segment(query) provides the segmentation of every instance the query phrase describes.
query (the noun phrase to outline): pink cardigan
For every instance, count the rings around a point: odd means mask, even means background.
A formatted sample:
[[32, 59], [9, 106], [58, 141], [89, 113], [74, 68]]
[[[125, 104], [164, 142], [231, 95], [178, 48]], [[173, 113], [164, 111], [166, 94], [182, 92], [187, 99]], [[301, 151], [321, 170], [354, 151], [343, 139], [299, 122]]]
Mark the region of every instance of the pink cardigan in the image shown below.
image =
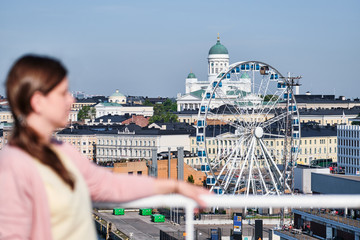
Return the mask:
[[[19, 148], [6, 145], [0, 153], [0, 239], [25, 239], [48, 240], [52, 239], [51, 235], [50, 216], [45, 187], [34, 163], [34, 159]], [[72, 160], [78, 168], [83, 176], [88, 186], [92, 201], [103, 202], [121, 202], [128, 201], [148, 196], [155, 194], [154, 183], [154, 179], [149, 177], [143, 177], [115, 174], [90, 162], [85, 157], [69, 144], [64, 143], [55, 146]]]

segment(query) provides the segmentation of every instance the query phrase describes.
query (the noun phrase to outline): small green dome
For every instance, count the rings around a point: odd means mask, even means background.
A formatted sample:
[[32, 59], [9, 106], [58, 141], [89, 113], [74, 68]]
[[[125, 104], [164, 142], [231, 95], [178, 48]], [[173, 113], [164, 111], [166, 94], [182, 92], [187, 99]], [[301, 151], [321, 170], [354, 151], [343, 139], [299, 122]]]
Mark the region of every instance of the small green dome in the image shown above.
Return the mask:
[[189, 73], [187, 77], [188, 79], [192, 78], [196, 78], [195, 74], [191, 72], [192, 73]]
[[215, 45], [211, 47], [209, 51], [209, 55], [214, 54], [228, 54], [228, 51], [226, 47], [220, 43], [220, 40], [218, 36], [217, 43]]
[[119, 97], [126, 96], [124, 94], [120, 93], [118, 89], [115, 90], [117, 91], [110, 96], [113, 97]]
[[245, 72], [246, 73], [242, 73], [241, 77], [239, 78], [244, 79], [250, 78], [248, 74]]

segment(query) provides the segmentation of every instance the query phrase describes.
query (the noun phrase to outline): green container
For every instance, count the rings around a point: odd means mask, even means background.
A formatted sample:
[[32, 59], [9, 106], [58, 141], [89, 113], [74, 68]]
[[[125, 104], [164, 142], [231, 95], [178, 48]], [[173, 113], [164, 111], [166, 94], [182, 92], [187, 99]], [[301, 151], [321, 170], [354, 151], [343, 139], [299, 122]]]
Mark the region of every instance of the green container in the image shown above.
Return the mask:
[[159, 222], [165, 222], [165, 216], [160, 214], [153, 214], [151, 217], [151, 221], [156, 223]]
[[114, 208], [113, 211], [113, 215], [124, 215], [124, 208]]
[[139, 214], [144, 216], [148, 216], [152, 214], [152, 209], [148, 208], [143, 208], [139, 209]]

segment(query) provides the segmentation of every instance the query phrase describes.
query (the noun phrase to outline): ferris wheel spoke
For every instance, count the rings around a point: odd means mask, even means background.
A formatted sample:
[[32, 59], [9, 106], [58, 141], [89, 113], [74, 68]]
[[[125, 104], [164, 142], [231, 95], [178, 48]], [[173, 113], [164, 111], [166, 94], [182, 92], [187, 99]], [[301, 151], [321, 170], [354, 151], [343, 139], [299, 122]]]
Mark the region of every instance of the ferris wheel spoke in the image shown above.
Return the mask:
[[285, 136], [283, 135], [275, 134], [267, 133], [263, 133], [263, 135], [275, 137], [281, 138], [285, 138]]
[[267, 103], [268, 104], [264, 104], [263, 110], [264, 112], [267, 108], [268, 109], [264, 117], [267, 118], [271, 111], [275, 109], [275, 108], [278, 104], [281, 98], [285, 92], [285, 89], [281, 90], [283, 91], [276, 91], [271, 97]]
[[234, 193], [233, 193], [234, 195], [236, 191], [239, 187], [239, 184], [242, 178], [243, 178], [243, 174], [246, 166], [249, 161], [249, 157], [251, 152], [252, 147], [253, 149], [254, 142], [250, 140], [250, 144], [248, 148], [247, 149], [246, 148], [247, 152], [242, 164], [239, 175], [234, 188]]
[[264, 157], [266, 166], [268, 170], [268, 172], [271, 178], [272, 182], [277, 194], [279, 195], [280, 194], [279, 190], [280, 180], [282, 176], [282, 175], [276, 164], [266, 148], [265, 145], [262, 140], [259, 140], [260, 144]]
[[[241, 114], [240, 113], [237, 108], [235, 103], [232, 99], [232, 101], [225, 101], [228, 99], [225, 93], [219, 88], [218, 87], [215, 91], [221, 98], [221, 100], [224, 104], [225, 106], [230, 105], [230, 106], [234, 106], [235, 109], [237, 114]], [[231, 111], [231, 110], [229, 107], [228, 109]], [[232, 113], [234, 113], [233, 111]]]
[[[279, 96], [277, 95], [273, 95], [270, 99], [267, 104], [265, 104], [261, 112], [262, 116], [263, 114], [264, 119], [266, 119], [270, 116], [273, 111], [275, 115], [275, 108], [279, 103], [280, 97], [277, 97], [274, 102], [272, 101], [275, 96]], [[279, 94], [280, 96], [283, 94]], [[270, 104], [271, 102], [271, 106]]]
[[[265, 190], [266, 194], [269, 192], [269, 191], [266, 185], [264, 177], [261, 171], [261, 166], [260, 168], [259, 163], [260, 159], [259, 159], [256, 161], [257, 171], [258, 169], [259, 179], [262, 181], [260, 182]], [[260, 142], [259, 145], [261, 144]], [[259, 140], [258, 141], [259, 143]]]
[[285, 112], [281, 114], [272, 118], [267, 121], [262, 123], [262, 124], [259, 125], [264, 128], [265, 127], [267, 127], [274, 123], [279, 122], [284, 119], [289, 115], [287, 112]]
[[254, 158], [254, 154], [255, 146], [254, 148], [255, 142], [255, 137], [252, 137], [251, 141], [252, 143], [252, 147], [253, 148], [249, 149], [250, 157], [250, 165], [248, 177], [247, 182], [247, 187], [246, 192], [247, 190], [247, 196], [249, 193], [250, 189], [250, 185], [252, 178], [252, 171]]
[[[218, 181], [220, 177], [223, 176], [223, 180], [222, 181], [226, 183], [227, 180], [228, 182], [228, 175], [231, 175], [231, 171], [233, 171], [234, 167], [234, 166], [236, 162], [233, 157], [236, 151], [232, 151], [228, 159], [224, 165], [224, 166], [218, 175], [218, 179], [217, 179]], [[224, 176], [223, 174], [225, 170], [227, 170], [225, 174]], [[229, 169], [231, 170], [228, 170]]]

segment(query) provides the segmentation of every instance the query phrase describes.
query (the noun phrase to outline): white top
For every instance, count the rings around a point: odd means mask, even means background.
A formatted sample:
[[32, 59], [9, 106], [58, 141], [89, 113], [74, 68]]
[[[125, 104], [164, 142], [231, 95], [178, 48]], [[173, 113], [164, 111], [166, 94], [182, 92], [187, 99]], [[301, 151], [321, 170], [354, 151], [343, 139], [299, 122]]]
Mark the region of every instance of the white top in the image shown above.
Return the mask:
[[72, 162], [65, 156], [58, 152], [57, 153], [67, 170], [72, 174], [75, 181], [75, 187], [73, 191], [51, 168], [42, 164], [37, 160], [35, 161], [45, 186], [49, 204], [51, 217], [52, 234], [54, 240], [77, 240], [82, 239], [93, 240], [97, 240], [97, 236], [95, 229], [94, 222], [91, 215], [91, 202], [89, 192], [86, 184], [81, 174]]

